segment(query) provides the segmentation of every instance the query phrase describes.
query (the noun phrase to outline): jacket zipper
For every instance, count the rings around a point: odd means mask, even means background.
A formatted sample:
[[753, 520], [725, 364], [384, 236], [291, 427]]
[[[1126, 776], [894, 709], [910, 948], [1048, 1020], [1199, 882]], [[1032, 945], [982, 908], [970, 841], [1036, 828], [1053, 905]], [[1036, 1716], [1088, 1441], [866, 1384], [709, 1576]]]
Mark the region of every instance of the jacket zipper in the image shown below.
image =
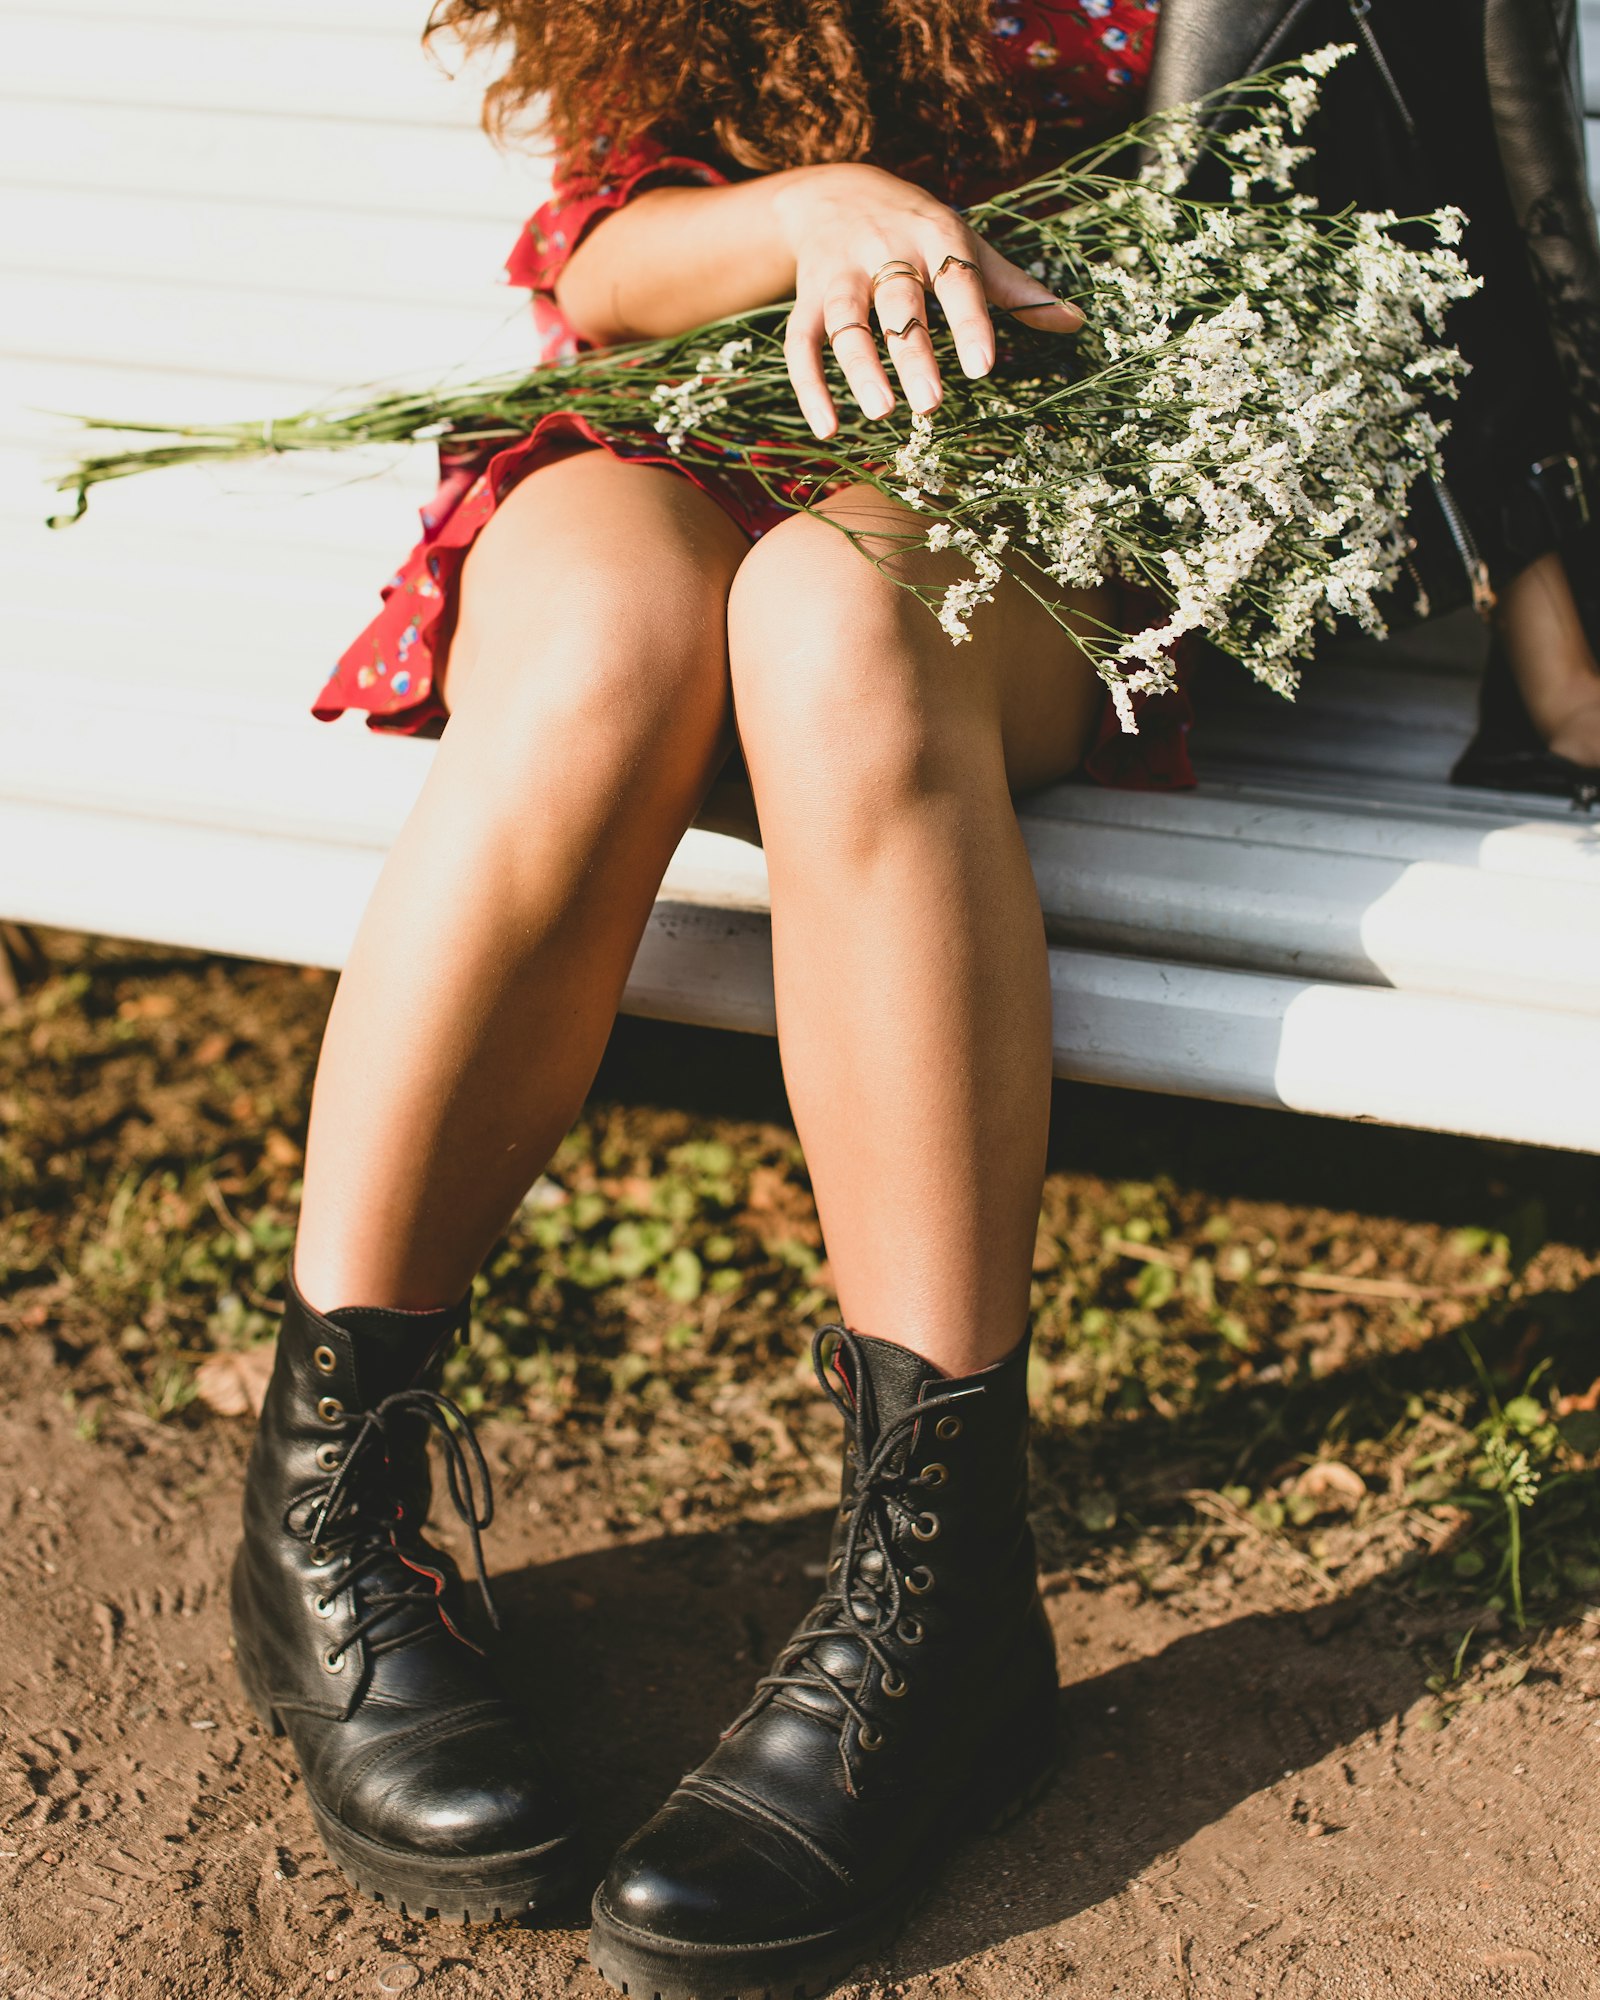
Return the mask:
[[1473, 610], [1486, 621], [1495, 609], [1497, 598], [1491, 582], [1489, 571], [1471, 529], [1453, 493], [1443, 478], [1435, 475], [1432, 484], [1439, 506], [1470, 587]]
[[1348, 0], [1349, 9], [1358, 37], [1375, 68], [1402, 122], [1408, 138], [1416, 145], [1417, 137], [1415, 122], [1370, 23], [1371, 0]]

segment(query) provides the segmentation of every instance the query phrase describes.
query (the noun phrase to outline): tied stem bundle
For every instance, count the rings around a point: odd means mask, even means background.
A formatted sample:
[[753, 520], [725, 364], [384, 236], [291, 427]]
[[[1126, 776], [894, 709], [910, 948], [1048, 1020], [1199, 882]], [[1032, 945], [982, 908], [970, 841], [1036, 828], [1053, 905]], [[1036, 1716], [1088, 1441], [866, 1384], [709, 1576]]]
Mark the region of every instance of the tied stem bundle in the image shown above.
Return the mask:
[[[488, 458], [553, 413], [572, 412], [621, 449], [648, 449], [713, 472], [736, 468], [786, 504], [811, 510], [840, 483], [868, 484], [913, 511], [897, 548], [839, 527], [926, 603], [955, 643], [1009, 572], [1072, 632], [1108, 686], [1125, 729], [1134, 729], [1134, 696], [1174, 686], [1173, 643], [1196, 632], [1290, 697], [1318, 630], [1345, 618], [1376, 634], [1408, 553], [1407, 498], [1419, 477], [1439, 474], [1443, 400], [1453, 395], [1466, 364], [1442, 335], [1448, 307], [1477, 288], [1457, 250], [1463, 217], [1452, 209], [1403, 220], [1389, 211], [1324, 213], [1294, 187], [1322, 77], [1351, 51], [1333, 46], [1138, 124], [966, 215], [976, 231], [1087, 315], [1084, 330], [1065, 344], [1002, 325], [995, 372], [978, 382], [963, 377], [944, 328], [933, 334], [947, 391], [937, 414], [867, 422], [834, 377], [841, 429], [820, 444], [800, 416], [783, 366], [784, 305], [743, 313], [684, 335], [596, 352], [513, 377], [375, 397], [254, 424], [172, 428], [93, 422], [92, 429], [153, 433], [162, 441], [87, 457], [58, 482], [81, 514], [96, 483], [163, 466], [435, 438], [454, 461]], [[1164, 614], [1134, 634], [1085, 614], [1082, 595], [1110, 582], [1139, 586]], [[904, 580], [893, 556], [916, 546], [955, 552], [963, 573], [934, 587]], [[1226, 172], [1228, 197], [1203, 200], [1185, 191], [1206, 156]]]

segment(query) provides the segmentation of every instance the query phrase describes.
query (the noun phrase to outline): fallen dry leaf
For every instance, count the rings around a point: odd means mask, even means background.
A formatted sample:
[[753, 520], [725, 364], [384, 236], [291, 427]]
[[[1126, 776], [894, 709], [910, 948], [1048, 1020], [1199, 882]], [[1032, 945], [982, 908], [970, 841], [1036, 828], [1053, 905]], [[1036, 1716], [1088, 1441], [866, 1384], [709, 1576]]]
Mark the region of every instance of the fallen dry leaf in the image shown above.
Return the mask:
[[141, 994], [120, 1003], [117, 1010], [118, 1018], [123, 1020], [156, 1019], [168, 1018], [177, 1011], [177, 999], [171, 992], [153, 991]]
[[264, 1142], [264, 1153], [270, 1165], [281, 1168], [298, 1166], [304, 1157], [301, 1147], [284, 1132], [275, 1128], [267, 1132]]
[[1306, 1468], [1294, 1482], [1293, 1493], [1312, 1502], [1322, 1511], [1352, 1511], [1367, 1494], [1366, 1482], [1351, 1468], [1335, 1460], [1319, 1460]]
[[273, 1367], [275, 1343], [267, 1342], [257, 1347], [234, 1353], [218, 1353], [209, 1356], [198, 1365], [195, 1372], [196, 1395], [206, 1407], [221, 1416], [259, 1416]]

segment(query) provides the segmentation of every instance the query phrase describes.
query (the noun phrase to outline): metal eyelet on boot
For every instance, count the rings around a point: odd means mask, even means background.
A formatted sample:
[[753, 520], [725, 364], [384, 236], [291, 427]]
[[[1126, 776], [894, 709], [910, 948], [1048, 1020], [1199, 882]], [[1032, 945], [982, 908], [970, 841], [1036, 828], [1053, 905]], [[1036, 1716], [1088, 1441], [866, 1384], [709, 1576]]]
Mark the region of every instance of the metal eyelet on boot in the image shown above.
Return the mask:
[[337, 1472], [343, 1462], [343, 1456], [337, 1447], [331, 1444], [325, 1444], [318, 1447], [315, 1456], [315, 1462], [319, 1469], [326, 1472]]
[[909, 1682], [903, 1677], [885, 1668], [880, 1679], [880, 1691], [886, 1697], [892, 1699], [902, 1698], [907, 1692]]
[[329, 1595], [317, 1594], [312, 1599], [312, 1607], [314, 1614], [320, 1618], [327, 1619], [333, 1616], [336, 1609], [336, 1599]]
[[910, 1525], [910, 1531], [914, 1538], [926, 1542], [936, 1538], [940, 1531], [940, 1520], [933, 1512], [926, 1512], [913, 1519]]
[[942, 1462], [932, 1462], [924, 1467], [918, 1477], [918, 1484], [935, 1488], [942, 1487], [949, 1478], [948, 1469]]
[[895, 1628], [896, 1634], [903, 1644], [910, 1646], [920, 1644], [925, 1636], [925, 1629], [921, 1619], [913, 1614], [900, 1619]]
[[962, 1430], [962, 1422], [959, 1417], [952, 1415], [945, 1415], [938, 1420], [935, 1426], [935, 1433], [942, 1440], [949, 1441], [958, 1437]]
[[312, 1359], [314, 1365], [321, 1374], [328, 1375], [334, 1373], [338, 1365], [336, 1352], [328, 1345], [319, 1345], [313, 1350]]
[[884, 1740], [882, 1732], [864, 1724], [858, 1727], [857, 1741], [862, 1750], [871, 1752], [881, 1748]]
[[337, 1397], [327, 1396], [319, 1399], [317, 1406], [317, 1415], [322, 1422], [331, 1425], [338, 1424], [344, 1419], [345, 1411], [342, 1403]]
[[313, 1545], [308, 1553], [308, 1561], [313, 1568], [322, 1568], [328, 1566], [333, 1559], [333, 1551], [319, 1545]]
[[342, 1649], [334, 1648], [321, 1654], [321, 1664], [324, 1671], [331, 1675], [338, 1675], [344, 1671], [347, 1655]]
[[935, 1581], [933, 1572], [925, 1565], [919, 1565], [904, 1576], [905, 1588], [912, 1594], [917, 1595], [927, 1594], [933, 1588]]

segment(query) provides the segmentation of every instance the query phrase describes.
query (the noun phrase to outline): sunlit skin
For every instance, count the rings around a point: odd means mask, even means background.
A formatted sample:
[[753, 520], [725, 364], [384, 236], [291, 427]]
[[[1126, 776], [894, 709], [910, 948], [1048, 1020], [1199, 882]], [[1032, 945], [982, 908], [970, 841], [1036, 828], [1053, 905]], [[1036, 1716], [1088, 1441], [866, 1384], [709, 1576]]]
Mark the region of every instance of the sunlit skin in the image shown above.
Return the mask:
[[[315, 1088], [296, 1276], [313, 1305], [435, 1305], [458, 1297], [576, 1114], [593, 1076], [663, 868], [736, 739], [749, 769], [771, 876], [779, 1043], [845, 1318], [960, 1374], [998, 1360], [1022, 1335], [1045, 1154], [1052, 1049], [1044, 928], [1011, 797], [1079, 763], [1100, 711], [1100, 686], [1072, 639], [1022, 586], [1008, 583], [956, 648], [925, 609], [824, 521], [795, 516], [750, 547], [714, 502], [677, 476], [583, 451], [527, 479], [498, 510], [469, 555], [444, 685], [452, 716], [418, 803], [390, 854], [336, 995]], [[819, 364], [824, 332], [873, 318], [872, 273], [899, 257], [938, 280], [967, 372], [986, 373], [995, 354], [987, 301], [1068, 334], [1080, 317], [979, 243], [947, 207], [877, 169], [838, 165], [720, 189], [658, 189], [595, 228], [566, 269], [560, 303], [593, 339], [679, 330], [729, 310], [798, 296], [788, 353], [799, 402], [820, 435], [837, 423]], [[838, 344], [853, 392], [869, 414], [936, 405], [941, 387], [930, 341], [919, 328], [880, 347], [857, 327]], [[829, 503], [856, 528], [903, 531], [905, 512], [864, 488]], [[880, 286], [875, 307], [885, 327], [928, 316], [921, 287], [902, 276]], [[918, 554], [920, 581], [959, 574], [954, 559]]]
[[1581, 765], [1600, 766], [1600, 673], [1558, 554], [1542, 556], [1501, 591], [1498, 615], [1514, 676], [1536, 728], [1553, 751]]

